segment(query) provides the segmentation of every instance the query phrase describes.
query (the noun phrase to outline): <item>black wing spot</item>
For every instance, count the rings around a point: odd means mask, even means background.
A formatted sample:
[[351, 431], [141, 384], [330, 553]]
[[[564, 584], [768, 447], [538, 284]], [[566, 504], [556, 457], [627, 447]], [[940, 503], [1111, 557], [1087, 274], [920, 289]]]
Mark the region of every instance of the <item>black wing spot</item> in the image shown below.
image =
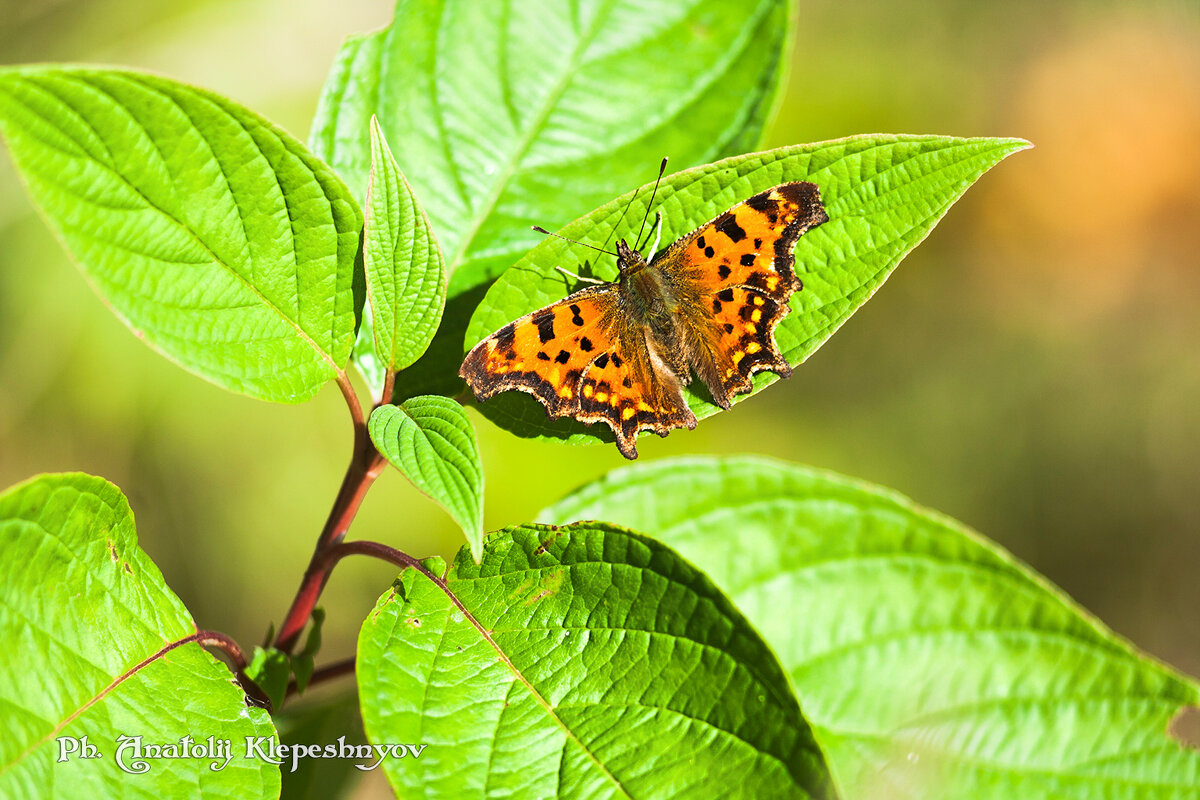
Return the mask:
[[731, 273], [731, 271], [728, 265], [722, 262], [718, 269], [719, 278], [723, 279], [727, 278]]
[[568, 351], [564, 350], [560, 350], [554, 361], [561, 364], [566, 364], [570, 359], [570, 355]]
[[632, 384], [629, 376], [625, 376], [622, 381], [623, 388], [632, 388]]
[[499, 350], [505, 350], [512, 349], [515, 338], [515, 331], [514, 324], [510, 323], [502, 328], [495, 334], [496, 338], [496, 348]]
[[534, 314], [531, 321], [537, 326], [539, 338], [543, 344], [555, 338], [554, 327], [554, 314], [552, 309], [545, 309]]
[[726, 302], [732, 302], [734, 299], [734, 294], [732, 288], [728, 288], [720, 292], [715, 296], [720, 300]]
[[756, 238], [755, 240], [754, 238], [754, 247], [756, 250], [762, 247], [762, 241], [764, 241], [760, 238]]
[[611, 356], [611, 360], [614, 367], [619, 368], [622, 366], [622, 360], [618, 354], [614, 353]]
[[590, 339], [583, 337], [580, 341], [580, 345], [581, 349], [585, 352], [589, 352], [593, 350], [594, 346]]
[[770, 197], [770, 190], [746, 199], [745, 204], [755, 211], [764, 212], [769, 208], [777, 204]]
[[599, 369], [603, 369], [607, 367], [609, 360], [609, 354], [605, 353], [600, 356], [595, 360], [594, 365]]
[[509, 349], [505, 354], [505, 360], [511, 361], [516, 358], [516, 354], [513, 349]]
[[712, 305], [714, 315], [715, 314], [720, 313], [722, 308], [722, 305], [720, 300], [714, 298]]
[[747, 237], [745, 231], [737, 224], [736, 220], [732, 214], [727, 213], [716, 222], [715, 229], [724, 234], [734, 243], [738, 242]]
[[732, 333], [734, 330], [734, 326], [730, 323], [725, 323], [724, 328], [727, 333]]
[[740, 260], [740, 264], [744, 266], [751, 266], [754, 264], [756, 256], [754, 253], [750, 253], [742, 255]]
[[537, 355], [538, 359], [545, 361], [549, 361], [551, 360], [550, 356], [543, 352], [539, 351]]
[[715, 255], [715, 251], [713, 247], [710, 246], [705, 248], [704, 253], [706, 257], [711, 258]]
[[704, 236], [700, 235], [697, 240], [697, 246], [702, 249], [706, 247]]

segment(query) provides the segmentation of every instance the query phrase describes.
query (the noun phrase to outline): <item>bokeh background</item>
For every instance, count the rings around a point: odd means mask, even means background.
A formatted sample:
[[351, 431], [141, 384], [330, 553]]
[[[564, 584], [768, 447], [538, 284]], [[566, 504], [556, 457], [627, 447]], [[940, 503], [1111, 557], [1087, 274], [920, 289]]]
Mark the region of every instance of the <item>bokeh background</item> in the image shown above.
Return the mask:
[[[884, 484], [972, 525], [1031, 564], [1136, 645], [1194, 675], [1200, 674], [1200, 50], [1200, 4], [1190, 0], [1133, 3], [943, 0], [859, 4], [802, 0], [787, 94], [765, 144], [775, 146], [870, 132], [1021, 136], [1036, 143], [984, 176], [866, 306], [790, 379], [688, 432], [638, 442], [644, 461], [685, 453], [755, 452], [815, 465]], [[342, 399], [333, 385], [305, 406], [276, 406], [226, 393], [176, 368], [141, 344], [103, 307], [40, 221], [6, 158], [0, 158], [0, 486], [46, 471], [82, 470], [109, 478], [130, 496], [142, 544], [203, 627], [225, 630], [249, 647], [286, 609], [349, 458], [350, 427]], [[0, 63], [86, 60], [151, 69], [225, 93], [305, 137], [322, 81], [343, 36], [384, 26], [392, 13], [388, 0], [29, 0], [0, 0]], [[473, 412], [485, 460], [487, 528], [523, 522], [561, 494], [625, 462], [613, 446], [571, 447], [514, 439]], [[379, 539], [417, 555], [453, 553], [461, 537], [448, 517], [391, 471], [370, 493], [351, 535]], [[392, 567], [354, 558], [340, 565], [327, 590], [326, 657], [351, 654], [358, 623], [394, 575]], [[736, 531], [730, 531], [729, 558], [737, 558]]]

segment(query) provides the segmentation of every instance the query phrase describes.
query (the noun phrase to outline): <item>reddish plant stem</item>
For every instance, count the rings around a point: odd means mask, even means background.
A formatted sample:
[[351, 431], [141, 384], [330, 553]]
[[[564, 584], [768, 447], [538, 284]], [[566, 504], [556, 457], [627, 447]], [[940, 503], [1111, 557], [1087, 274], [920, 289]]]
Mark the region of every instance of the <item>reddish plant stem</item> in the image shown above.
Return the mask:
[[275, 639], [274, 647], [286, 653], [292, 652], [316, 605], [334, 562], [326, 558], [329, 549], [341, 542], [349, 528], [367, 491], [382, 470], [385, 462], [371, 442], [367, 431], [366, 420], [357, 396], [345, 373], [340, 373], [337, 382], [347, 402], [354, 426], [354, 450], [344, 478], [296, 595]]

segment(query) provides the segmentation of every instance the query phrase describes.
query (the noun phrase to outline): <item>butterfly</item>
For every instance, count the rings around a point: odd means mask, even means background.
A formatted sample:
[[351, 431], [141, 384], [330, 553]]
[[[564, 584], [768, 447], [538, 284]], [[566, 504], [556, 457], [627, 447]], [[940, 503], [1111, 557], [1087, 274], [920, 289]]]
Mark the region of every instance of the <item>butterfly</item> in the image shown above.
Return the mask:
[[801, 235], [828, 220], [817, 184], [791, 181], [754, 194], [647, 259], [622, 239], [616, 243], [618, 280], [588, 287], [506, 325], [477, 344], [465, 357], [459, 372], [480, 402], [508, 389], [530, 393], [544, 405], [550, 418], [567, 416], [588, 424], [603, 422], [611, 428], [619, 450], [628, 460], [637, 458], [636, 435], [645, 429], [664, 437], [672, 429], [697, 425], [680, 389], [695, 376], [706, 385], [716, 405], [728, 410], [733, 396], [751, 390], [753, 374], [766, 369], [787, 378], [792, 370], [775, 343], [774, 329], [789, 312], [788, 299], [803, 286], [793, 269], [795, 245]]

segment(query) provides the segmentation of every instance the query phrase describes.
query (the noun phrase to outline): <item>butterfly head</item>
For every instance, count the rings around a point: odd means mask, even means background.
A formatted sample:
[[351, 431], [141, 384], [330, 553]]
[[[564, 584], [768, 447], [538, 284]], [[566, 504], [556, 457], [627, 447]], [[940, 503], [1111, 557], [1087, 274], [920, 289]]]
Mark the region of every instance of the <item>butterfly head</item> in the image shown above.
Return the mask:
[[624, 239], [619, 239], [616, 244], [618, 257], [617, 266], [621, 278], [633, 277], [647, 267], [647, 263], [640, 253], [628, 246]]

